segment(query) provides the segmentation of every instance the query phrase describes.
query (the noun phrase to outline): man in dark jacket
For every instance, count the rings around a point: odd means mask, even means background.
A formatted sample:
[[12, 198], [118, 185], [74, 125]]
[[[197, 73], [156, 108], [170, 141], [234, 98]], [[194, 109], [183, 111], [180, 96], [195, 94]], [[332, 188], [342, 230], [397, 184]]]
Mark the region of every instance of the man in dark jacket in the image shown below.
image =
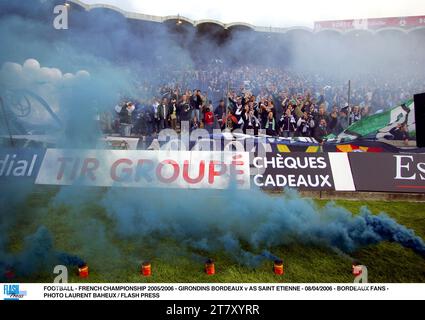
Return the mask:
[[190, 122], [192, 110], [186, 95], [183, 95], [182, 100], [179, 107], [180, 113], [180, 119], [181, 121]]
[[328, 135], [327, 124], [325, 119], [321, 119], [318, 126], [314, 129], [314, 138], [321, 144], [323, 144], [324, 140], [324, 137]]
[[302, 116], [298, 119], [297, 124], [297, 132], [298, 136], [307, 137], [311, 137], [314, 130], [315, 124], [313, 118], [314, 117], [309, 114], [310, 113], [304, 112]]
[[349, 127], [349, 123], [348, 108], [342, 108], [339, 113], [337, 120], [337, 123], [334, 129], [334, 134], [338, 134], [342, 132]]
[[285, 113], [281, 118], [278, 123], [279, 125], [280, 132], [283, 137], [293, 137], [297, 128], [296, 125], [297, 122], [295, 117], [292, 113], [291, 111], [292, 109], [291, 108], [287, 108]]
[[135, 110], [135, 106], [133, 103], [129, 102], [123, 105], [119, 113], [119, 119], [120, 123], [121, 135], [127, 137], [131, 135], [132, 121], [131, 113]]
[[177, 120], [180, 116], [180, 109], [176, 99], [174, 98], [172, 98], [169, 105], [168, 112], [168, 119], [172, 129], [175, 130], [177, 129]]
[[325, 107], [324, 105], [320, 105], [318, 112], [314, 113], [314, 120], [316, 124], [320, 124], [320, 122], [322, 119], [326, 121], [327, 124], [329, 122], [329, 118], [327, 113], [326, 112]]
[[226, 116], [227, 112], [226, 107], [224, 100], [220, 100], [218, 107], [215, 109], [214, 114], [215, 118], [216, 118], [220, 129], [223, 129], [225, 125], [224, 121], [223, 121]]
[[401, 124], [397, 124], [397, 126], [391, 129], [389, 132], [393, 137], [393, 140], [402, 141], [407, 145], [409, 141], [409, 136], [407, 127], [405, 123]]
[[163, 98], [160, 104], [157, 109], [157, 117], [159, 120], [159, 126], [160, 130], [164, 129], [168, 127], [169, 109], [168, 102], [167, 98]]
[[190, 101], [190, 105], [193, 111], [192, 112], [192, 119], [194, 119], [196, 117], [199, 122], [200, 116], [200, 110], [203, 104], [203, 100], [201, 95], [201, 91], [199, 90], [195, 90], [194, 94], [191, 96]]

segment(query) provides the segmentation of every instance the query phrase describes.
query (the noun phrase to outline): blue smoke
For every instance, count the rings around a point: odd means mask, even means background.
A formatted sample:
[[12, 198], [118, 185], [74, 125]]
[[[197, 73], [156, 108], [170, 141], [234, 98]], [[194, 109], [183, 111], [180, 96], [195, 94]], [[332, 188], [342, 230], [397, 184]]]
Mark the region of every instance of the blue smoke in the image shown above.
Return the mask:
[[267, 251], [272, 251], [274, 247], [296, 243], [325, 246], [331, 249], [336, 248], [346, 253], [351, 253], [362, 247], [386, 241], [395, 242], [424, 256], [425, 242], [413, 232], [385, 214], [373, 215], [367, 208], [363, 208], [360, 214], [354, 215], [345, 209], [330, 203], [321, 209], [312, 201], [304, 199], [291, 192], [286, 197], [274, 197], [257, 190], [249, 191], [228, 190], [224, 191], [144, 190], [125, 191], [117, 189], [110, 189], [101, 203], [112, 219], [116, 221], [117, 231], [121, 237], [134, 236], [160, 238], [171, 238], [192, 248], [212, 252], [225, 251], [236, 260], [249, 265], [256, 265], [264, 259], [276, 259]]
[[16, 254], [8, 253], [0, 250], [0, 280], [3, 280], [7, 271], [13, 271], [18, 276], [24, 277], [39, 272], [45, 272], [46, 270], [52, 270], [55, 265], [77, 266], [85, 262], [77, 256], [71, 255], [64, 252], [59, 252], [55, 251], [51, 234], [45, 227], [41, 226], [35, 232], [24, 239], [24, 243], [23, 250]]

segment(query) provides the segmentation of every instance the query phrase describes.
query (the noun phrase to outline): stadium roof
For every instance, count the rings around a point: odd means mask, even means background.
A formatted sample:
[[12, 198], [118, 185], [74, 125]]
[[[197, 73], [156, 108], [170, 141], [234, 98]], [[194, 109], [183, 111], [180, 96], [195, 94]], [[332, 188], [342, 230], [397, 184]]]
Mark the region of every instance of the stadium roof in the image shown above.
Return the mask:
[[[373, 34], [379, 33], [383, 31], [397, 31], [403, 33], [409, 33], [413, 31], [425, 29], [425, 16], [407, 17], [415, 20], [416, 23], [410, 27], [402, 24], [402, 21], [398, 24], [387, 24], [382, 21], [390, 20], [405, 21], [406, 17], [374, 19], [348, 20], [324, 21], [314, 23], [316, 28], [311, 28], [303, 26], [297, 26], [284, 28], [256, 26], [245, 22], [240, 22], [224, 23], [220, 21], [212, 19], [194, 20], [181, 15], [157, 16], [127, 11], [115, 6], [107, 4], [87, 4], [78, 0], [68, 0], [67, 3], [73, 3], [83, 8], [88, 11], [101, 8], [112, 10], [121, 14], [125, 17], [130, 19], [161, 23], [174, 22], [178, 24], [188, 24], [195, 27], [205, 24], [210, 24], [218, 26], [224, 29], [239, 28], [244, 28], [259, 32], [272, 33], [285, 33], [296, 30], [301, 31], [305, 31], [313, 34], [325, 32], [329, 31], [341, 34], [350, 34], [354, 31], [364, 31]], [[380, 19], [382, 27], [378, 24], [371, 28], [362, 26], [361, 23], [371, 21], [375, 22]], [[347, 22], [352, 26], [347, 28]], [[355, 26], [360, 23], [360, 28]], [[344, 27], [340, 26], [345, 23]]]

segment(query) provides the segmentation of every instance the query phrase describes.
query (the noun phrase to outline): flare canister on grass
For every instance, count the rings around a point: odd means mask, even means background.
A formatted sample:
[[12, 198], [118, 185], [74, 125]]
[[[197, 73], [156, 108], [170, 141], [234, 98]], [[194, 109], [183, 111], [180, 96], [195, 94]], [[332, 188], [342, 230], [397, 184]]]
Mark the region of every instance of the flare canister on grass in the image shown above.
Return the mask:
[[213, 260], [212, 259], [208, 259], [205, 264], [205, 273], [208, 275], [214, 275], [215, 273], [215, 265]]
[[152, 274], [152, 270], [151, 263], [149, 262], [146, 262], [142, 263], [141, 269], [141, 273], [142, 275], [148, 277], [146, 276], [151, 276]]
[[85, 263], [83, 263], [78, 266], [78, 273], [80, 278], [87, 278], [89, 275], [89, 268], [87, 264]]
[[283, 260], [276, 260], [275, 259], [274, 264], [273, 270], [276, 275], [283, 275], [284, 273], [284, 269]]

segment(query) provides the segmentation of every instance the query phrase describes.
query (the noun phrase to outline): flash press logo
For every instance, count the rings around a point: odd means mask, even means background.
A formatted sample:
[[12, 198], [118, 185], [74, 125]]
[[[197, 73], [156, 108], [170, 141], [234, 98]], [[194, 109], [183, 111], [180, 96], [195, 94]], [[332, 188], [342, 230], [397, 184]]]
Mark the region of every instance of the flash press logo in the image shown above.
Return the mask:
[[27, 292], [25, 291], [21, 291], [20, 289], [20, 285], [15, 284], [12, 284], [8, 285], [4, 285], [4, 300], [18, 300], [24, 298], [27, 294]]
[[56, 15], [54, 19], [53, 24], [54, 28], [58, 30], [67, 30], [68, 28], [68, 10], [70, 6], [67, 2], [65, 5], [58, 5], [54, 7], [54, 14]]

